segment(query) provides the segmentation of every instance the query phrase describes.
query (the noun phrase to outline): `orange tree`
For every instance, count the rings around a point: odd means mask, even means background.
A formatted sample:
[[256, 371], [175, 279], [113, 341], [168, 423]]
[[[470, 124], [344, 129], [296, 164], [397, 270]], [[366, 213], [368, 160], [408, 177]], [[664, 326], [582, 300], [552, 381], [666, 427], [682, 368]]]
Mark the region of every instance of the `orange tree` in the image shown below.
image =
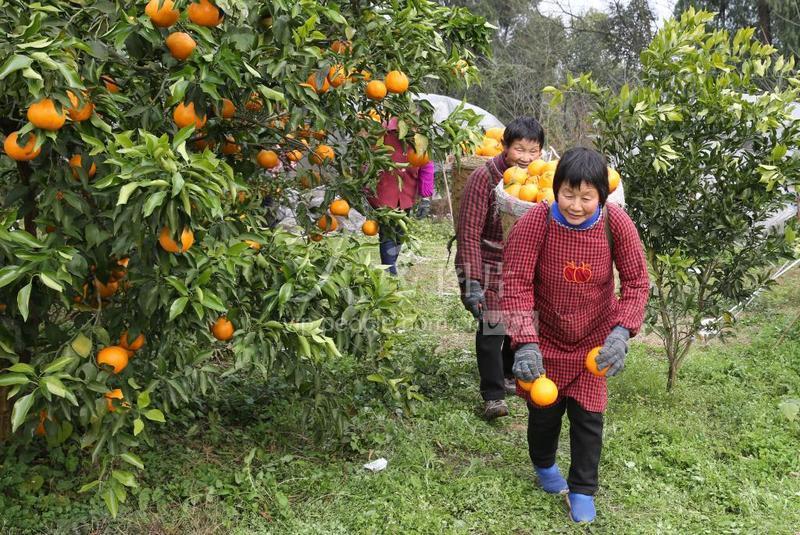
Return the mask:
[[[336, 196], [366, 212], [363, 192], [392, 161], [382, 145], [383, 121], [398, 116], [400, 135], [421, 159], [442, 157], [449, 148], [474, 138], [475, 118], [464, 114], [435, 126], [430, 106], [411, 97], [427, 76], [458, 83], [475, 74], [468, 66], [474, 53], [486, 53], [489, 27], [465, 10], [444, 8], [427, 1], [230, 1], [48, 2], [6, 2], [0, 15], [0, 126], [3, 138], [0, 245], [0, 438], [7, 441], [46, 440], [50, 446], [75, 442], [97, 462], [99, 476], [82, 490], [97, 489], [113, 515], [137, 480], [131, 467], [144, 468], [134, 450], [155, 440], [147, 430], [197, 398], [215, 392], [221, 375], [255, 368], [266, 375], [281, 373], [288, 382], [326, 402], [318, 387], [327, 361], [344, 351], [377, 356], [383, 336], [397, 320], [401, 298], [393, 281], [367, 266], [354, 240], [320, 239], [336, 222], [326, 208]], [[271, 225], [280, 208], [293, 207], [301, 232], [288, 233]], [[316, 186], [326, 193], [321, 207], [300, 190]]]

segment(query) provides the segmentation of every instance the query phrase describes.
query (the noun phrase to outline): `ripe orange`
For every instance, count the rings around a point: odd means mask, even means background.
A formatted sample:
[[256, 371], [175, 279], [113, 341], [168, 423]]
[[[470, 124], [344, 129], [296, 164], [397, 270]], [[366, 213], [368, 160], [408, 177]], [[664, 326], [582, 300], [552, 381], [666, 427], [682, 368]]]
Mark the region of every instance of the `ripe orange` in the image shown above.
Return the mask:
[[299, 150], [295, 149], [290, 151], [286, 153], [286, 157], [291, 161], [297, 162], [298, 161], [302, 159], [303, 155], [303, 153]]
[[552, 190], [554, 179], [554, 172], [550, 170], [545, 170], [539, 177], [539, 186], [545, 188], [551, 188]]
[[192, 231], [188, 227], [184, 227], [180, 237], [181, 243], [181, 247], [179, 247], [175, 240], [172, 239], [170, 231], [168, 227], [164, 226], [161, 231], [158, 239], [159, 243], [164, 250], [171, 253], [184, 253], [190, 249], [194, 242], [194, 236]]
[[224, 119], [229, 119], [235, 116], [236, 109], [232, 101], [224, 97], [221, 114]]
[[187, 9], [187, 14], [190, 21], [198, 25], [208, 27], [215, 27], [222, 21], [222, 14], [218, 7], [217, 7], [208, 0], [200, 0], [199, 2], [190, 4]]
[[532, 386], [534, 382], [533, 381], [527, 382], [529, 381], [524, 381], [517, 379], [516, 378], [516, 383], [524, 390], [528, 392], [530, 391]]
[[590, 350], [587, 354], [585, 362], [585, 366], [593, 375], [598, 376], [605, 376], [608, 370], [608, 366], [602, 370], [599, 369], [596, 362], [596, 357], [598, 356], [599, 352], [602, 347], [598, 346]]
[[385, 78], [385, 84], [388, 91], [397, 94], [401, 94], [407, 91], [409, 86], [409, 79], [402, 71], [394, 70], [388, 73]]
[[318, 228], [319, 228], [325, 232], [330, 232], [335, 231], [338, 227], [338, 223], [335, 217], [324, 215], [318, 220], [317, 224]]
[[250, 111], [256, 112], [260, 111], [263, 107], [263, 103], [260, 96], [257, 92], [253, 91], [250, 95], [245, 105], [245, 108]]
[[84, 103], [83, 107], [80, 107], [80, 102], [76, 95], [70, 91], [67, 91], [67, 95], [72, 105], [67, 109], [70, 119], [76, 122], [81, 122], [90, 118], [93, 112], [94, 106], [88, 99], [86, 93], [84, 93]]
[[374, 236], [378, 233], [379, 229], [379, 225], [376, 221], [367, 219], [362, 226], [362, 231], [365, 235], [370, 236]]
[[198, 139], [193, 142], [193, 148], [198, 151], [202, 151], [206, 149], [213, 150], [216, 144], [216, 142], [207, 138], [203, 137]]
[[352, 50], [352, 45], [349, 41], [337, 40], [330, 45], [330, 49], [334, 52], [338, 54], [343, 54], [351, 50]]
[[420, 167], [428, 163], [430, 159], [428, 152], [424, 152], [422, 155], [418, 155], [415, 150], [410, 148], [407, 152], [407, 159], [410, 164], [415, 167]]
[[323, 238], [324, 237], [320, 234], [311, 234], [309, 237], [309, 239], [315, 242], [318, 242], [322, 240]]
[[553, 160], [546, 162], [546, 163], [545, 167], [541, 174], [544, 174], [548, 172], [552, 172], [554, 174], [557, 168], [558, 162], [558, 160]]
[[7, 155], [14, 160], [19, 161], [30, 161], [37, 157], [41, 151], [41, 147], [34, 150], [36, 143], [36, 137], [33, 133], [28, 135], [28, 140], [24, 146], [18, 145], [18, 131], [14, 131], [5, 138], [4, 145], [4, 150]]
[[485, 136], [491, 139], [493, 139], [499, 142], [503, 142], [504, 127], [494, 127], [486, 130]]
[[119, 93], [119, 87], [116, 82], [112, 77], [104, 74], [101, 78], [107, 90], [111, 93]]
[[56, 109], [54, 101], [49, 98], [45, 98], [32, 104], [27, 111], [27, 119], [37, 127], [45, 130], [56, 131], [60, 129], [64, 124], [66, 120], [66, 112], [62, 109], [59, 113]]
[[279, 165], [279, 157], [274, 151], [270, 150], [263, 149], [258, 152], [257, 158], [257, 163], [263, 168], [270, 169], [275, 167]]
[[[82, 156], [79, 154], [74, 154], [69, 160], [69, 164], [72, 169], [72, 175], [75, 179], [79, 179], [79, 174], [78, 170], [82, 167]], [[93, 162], [87, 172], [88, 177], [91, 178], [96, 174], [96, 166]]]
[[328, 91], [330, 87], [330, 83], [328, 80], [327, 76], [322, 79], [321, 87], [317, 82], [317, 72], [312, 72], [308, 77], [306, 82], [312, 89], [315, 93], [320, 94], [324, 93]]
[[531, 202], [536, 202], [538, 191], [537, 185], [533, 184], [526, 184], [521, 187], [519, 194], [519, 199], [524, 201]]
[[533, 403], [539, 406], [548, 406], [555, 402], [558, 396], [558, 390], [554, 382], [544, 376], [540, 376], [533, 383], [530, 389], [530, 396]]
[[234, 326], [230, 320], [228, 320], [226, 316], [220, 316], [212, 326], [211, 330], [213, 335], [217, 340], [224, 341], [230, 340], [233, 336], [235, 330]]
[[197, 45], [196, 41], [187, 33], [183, 32], [173, 32], [166, 38], [165, 42], [171, 54], [175, 59], [182, 60], [186, 60], [194, 51]]
[[542, 174], [544, 170], [546, 165], [545, 161], [541, 159], [537, 159], [529, 164], [527, 168], [528, 174], [532, 176], [538, 176]]
[[117, 346], [107, 346], [98, 353], [96, 358], [98, 365], [108, 365], [113, 367], [114, 374], [120, 373], [128, 364], [129, 358], [127, 349]]
[[194, 102], [191, 102], [187, 105], [182, 102], [175, 107], [173, 114], [174, 121], [179, 128], [183, 128], [193, 124], [196, 129], [200, 129], [206, 124], [207, 118], [205, 115], [200, 119], [195, 112]]
[[519, 198], [520, 191], [522, 186], [518, 183], [512, 183], [512, 184], [504, 188], [505, 192], [510, 195], [514, 197]]
[[327, 80], [329, 81], [331, 86], [335, 88], [339, 87], [347, 81], [347, 78], [343, 67], [340, 63], [331, 67], [330, 68], [327, 76]]
[[375, 100], [382, 100], [387, 94], [387, 88], [383, 81], [377, 80], [371, 80], [367, 85], [365, 91], [368, 98]]
[[541, 202], [545, 201], [549, 204], [551, 204], [555, 201], [555, 197], [553, 189], [546, 187], [542, 187], [537, 194], [536, 202]]
[[331, 214], [338, 216], [347, 217], [349, 216], [350, 207], [348, 202], [343, 199], [335, 199], [331, 204], [329, 208]]
[[117, 291], [119, 287], [118, 282], [110, 281], [106, 284], [102, 283], [99, 279], [94, 279], [94, 283], [95, 289], [98, 295], [102, 298], [108, 298], [114, 295]]
[[244, 240], [244, 244], [245, 243], [252, 249], [256, 250], [260, 250], [261, 246], [261, 244], [253, 240]]
[[333, 148], [328, 145], [322, 144], [315, 148], [314, 152], [310, 155], [309, 160], [313, 163], [317, 165], [322, 165], [327, 160], [333, 161], [335, 158], [335, 153]]
[[153, 25], [160, 27], [168, 27], [173, 25], [178, 19], [181, 13], [176, 9], [174, 9], [174, 4], [173, 0], [150, 0], [145, 8], [145, 14], [150, 18]]
[[122, 332], [120, 337], [119, 346], [129, 351], [137, 351], [141, 349], [145, 343], [145, 337], [143, 333], [140, 333], [129, 345], [128, 340], [128, 331], [126, 330]]
[[121, 389], [117, 388], [117, 389], [112, 390], [105, 393], [104, 396], [106, 399], [106, 405], [109, 412], [114, 412], [117, 410], [112, 401], [114, 399], [123, 400], [124, 396]]
[[621, 178], [619, 173], [615, 170], [609, 167], [608, 169], [609, 187], [609, 193], [614, 192], [619, 185]]
[[505, 185], [516, 184], [522, 184], [526, 181], [527, 177], [527, 173], [525, 169], [516, 166], [512, 166], [505, 170], [503, 176], [503, 180]]
[[222, 153], [225, 155], [233, 155], [241, 153], [241, 147], [239, 144], [235, 143], [235, 139], [231, 136], [226, 136], [226, 141], [222, 147]]
[[46, 410], [42, 409], [39, 414], [39, 423], [34, 433], [38, 436], [46, 436], [45, 421], [47, 420], [48, 414]]

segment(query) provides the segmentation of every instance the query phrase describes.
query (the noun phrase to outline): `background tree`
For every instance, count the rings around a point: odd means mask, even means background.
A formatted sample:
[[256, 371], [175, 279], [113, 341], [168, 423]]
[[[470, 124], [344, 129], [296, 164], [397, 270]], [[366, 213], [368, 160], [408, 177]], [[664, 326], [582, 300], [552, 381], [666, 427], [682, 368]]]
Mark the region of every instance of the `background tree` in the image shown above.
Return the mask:
[[[610, 158], [625, 179], [627, 208], [639, 230], [645, 247], [653, 282], [647, 320], [662, 339], [669, 363], [667, 387], [674, 387], [678, 371], [701, 327], [726, 331], [734, 320], [726, 311], [734, 304], [746, 301], [755, 291], [770, 283], [769, 269], [775, 261], [792, 255], [795, 238], [794, 219], [786, 227], [763, 224], [794, 198], [783, 184], [800, 171], [800, 155], [789, 150], [800, 145], [800, 122], [793, 119], [790, 110], [800, 91], [794, 64], [754, 38], [755, 29], [741, 29], [732, 38], [726, 30], [708, 28], [714, 15], [689, 9], [679, 20], [668, 21], [642, 55], [641, 85], [634, 88], [623, 86], [618, 92], [598, 85], [588, 74], [571, 81], [564, 87], [591, 95], [597, 147]], [[760, 80], [767, 75], [784, 81], [769, 93], [759, 91]], [[557, 103], [562, 92], [551, 88]]]
[[[383, 338], [402, 318], [396, 283], [368, 264], [355, 239], [325, 240], [352, 205], [367, 213], [363, 192], [392, 161], [382, 145], [384, 120], [398, 116], [401, 137], [422, 156], [439, 157], [474, 134], [458, 120], [434, 126], [431, 107], [410, 99], [426, 75], [453, 83], [464, 79], [455, 59], [487, 52], [488, 33], [483, 21], [465, 10], [444, 8], [426, 1], [407, 2], [359, 0], [344, 2], [225, 1], [73, 2], [54, 0], [37, 3], [5, 2], [0, 17], [0, 117], [5, 156], [0, 157], [0, 360], [0, 440], [12, 440], [23, 449], [33, 441], [78, 445], [97, 462], [97, 479], [84, 486], [99, 491], [113, 515], [136, 480], [129, 467], [143, 468], [135, 449], [156, 443], [149, 426], [175, 418], [221, 386], [230, 374], [254, 370], [308, 399], [325, 423], [317, 428], [344, 430], [349, 408], [338, 405], [330, 363], [344, 352], [359, 353], [368, 369], [378, 369]], [[272, 217], [286, 204], [296, 210], [300, 235], [271, 228]], [[401, 402], [419, 397], [406, 379], [384, 383]], [[303, 189], [319, 184], [324, 196], [321, 206]], [[398, 214], [372, 213], [378, 221]]]

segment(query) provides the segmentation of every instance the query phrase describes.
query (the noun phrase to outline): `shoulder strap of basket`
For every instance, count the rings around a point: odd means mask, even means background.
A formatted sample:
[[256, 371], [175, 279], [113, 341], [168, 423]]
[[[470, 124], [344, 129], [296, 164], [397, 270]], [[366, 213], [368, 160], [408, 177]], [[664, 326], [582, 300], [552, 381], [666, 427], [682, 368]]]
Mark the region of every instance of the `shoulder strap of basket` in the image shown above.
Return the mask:
[[540, 244], [538, 253], [537, 258], [537, 265], [538, 263], [538, 259], [541, 258], [541, 254], [544, 248], [544, 245], [546, 241], [550, 224], [552, 217], [551, 207], [548, 205], [547, 212], [545, 218], [545, 224], [543, 236]]
[[612, 231], [610, 225], [610, 219], [609, 212], [604, 204], [602, 209], [604, 222], [604, 228], [607, 239], [610, 247], [612, 259], [613, 264], [614, 239]]

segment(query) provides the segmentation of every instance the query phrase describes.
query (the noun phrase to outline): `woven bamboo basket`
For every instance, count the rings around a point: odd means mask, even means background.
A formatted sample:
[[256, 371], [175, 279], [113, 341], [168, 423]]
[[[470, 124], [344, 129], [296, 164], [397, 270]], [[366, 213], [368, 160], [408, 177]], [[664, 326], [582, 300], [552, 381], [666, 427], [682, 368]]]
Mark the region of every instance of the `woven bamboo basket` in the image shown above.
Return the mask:
[[470, 176], [474, 170], [484, 166], [491, 158], [480, 156], [469, 155], [461, 158], [460, 163], [455, 164], [453, 168], [453, 177], [451, 194], [453, 203], [453, 223], [455, 228], [457, 221], [464, 189]]

